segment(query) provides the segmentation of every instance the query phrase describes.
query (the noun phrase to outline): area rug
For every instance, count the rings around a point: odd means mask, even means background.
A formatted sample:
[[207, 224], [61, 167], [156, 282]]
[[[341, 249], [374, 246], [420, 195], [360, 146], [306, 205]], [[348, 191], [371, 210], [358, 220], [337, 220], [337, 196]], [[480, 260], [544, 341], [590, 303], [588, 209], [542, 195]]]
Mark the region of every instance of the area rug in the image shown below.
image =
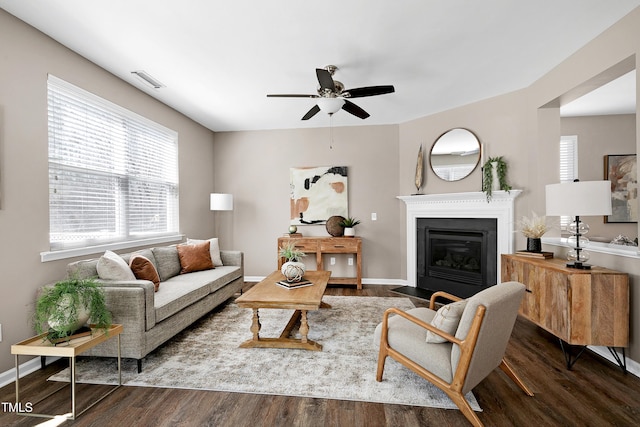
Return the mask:
[[[374, 330], [386, 308], [395, 307], [405, 310], [415, 307], [408, 298], [394, 297], [364, 297], [326, 296], [322, 299], [332, 307], [308, 313], [309, 339], [322, 343], [323, 352], [283, 349], [239, 349], [239, 344], [252, 336], [250, 330], [252, 310], [240, 308], [233, 302], [203, 318], [143, 359], [143, 372], [138, 375], [135, 360], [123, 358], [123, 385], [192, 389], [361, 401], [456, 409], [452, 401], [440, 390], [388, 357], [383, 382], [376, 382], [377, 347], [373, 339]], [[77, 360], [77, 381], [82, 383], [117, 384], [116, 359], [87, 357]], [[260, 310], [262, 328], [261, 337], [278, 337], [291, 315], [292, 310]], [[69, 371], [63, 371], [49, 379], [68, 382]], [[479, 404], [470, 392], [466, 397], [474, 410], [480, 411]]]

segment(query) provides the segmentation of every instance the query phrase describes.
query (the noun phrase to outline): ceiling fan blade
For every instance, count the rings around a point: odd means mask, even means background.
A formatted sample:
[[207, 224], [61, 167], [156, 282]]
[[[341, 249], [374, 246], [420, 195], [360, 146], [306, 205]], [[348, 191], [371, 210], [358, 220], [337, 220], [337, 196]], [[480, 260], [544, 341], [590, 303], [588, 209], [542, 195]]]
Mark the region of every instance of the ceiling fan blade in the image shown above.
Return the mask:
[[320, 111], [320, 107], [316, 104], [303, 116], [302, 120], [308, 120], [318, 113]]
[[283, 97], [292, 98], [290, 97], [297, 98], [316, 98], [320, 97], [318, 95], [304, 94], [267, 94], [267, 97]]
[[375, 86], [356, 88], [343, 91], [343, 95], [346, 91], [349, 95], [348, 98], [353, 98], [373, 96], [391, 93], [395, 93], [395, 89], [393, 85], [383, 85], [379, 86]]
[[361, 108], [355, 104], [345, 99], [345, 102], [342, 108], [344, 110], [351, 114], [352, 114], [359, 118], [364, 119], [368, 118], [371, 115], [365, 111]]
[[325, 69], [318, 69], [317, 67], [316, 72], [317, 78], [320, 85], [321, 89], [327, 89], [335, 93], [335, 84], [330, 72]]

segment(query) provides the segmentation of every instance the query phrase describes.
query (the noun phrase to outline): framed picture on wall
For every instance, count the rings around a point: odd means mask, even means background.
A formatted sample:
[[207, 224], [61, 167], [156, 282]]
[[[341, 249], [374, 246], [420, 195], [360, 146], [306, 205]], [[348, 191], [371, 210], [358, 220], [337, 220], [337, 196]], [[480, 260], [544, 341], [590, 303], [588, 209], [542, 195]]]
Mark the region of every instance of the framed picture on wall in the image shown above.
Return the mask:
[[604, 165], [605, 179], [611, 180], [612, 200], [612, 215], [604, 216], [604, 223], [633, 223], [638, 221], [638, 195], [637, 172], [637, 161], [635, 153], [626, 155], [604, 155]]

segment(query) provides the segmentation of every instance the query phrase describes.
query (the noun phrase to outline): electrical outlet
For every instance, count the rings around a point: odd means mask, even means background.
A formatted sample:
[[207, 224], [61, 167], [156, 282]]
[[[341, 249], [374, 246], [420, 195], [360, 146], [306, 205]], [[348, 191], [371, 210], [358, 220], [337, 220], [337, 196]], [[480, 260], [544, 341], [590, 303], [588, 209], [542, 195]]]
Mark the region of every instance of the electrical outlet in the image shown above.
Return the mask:
[[349, 266], [353, 266], [353, 257], [349, 257], [348, 260], [348, 264]]
[[335, 265], [336, 263], [336, 258], [334, 257], [330, 257], [330, 265]]
[[376, 221], [377, 219], [377, 213], [371, 213], [371, 219], [372, 221]]

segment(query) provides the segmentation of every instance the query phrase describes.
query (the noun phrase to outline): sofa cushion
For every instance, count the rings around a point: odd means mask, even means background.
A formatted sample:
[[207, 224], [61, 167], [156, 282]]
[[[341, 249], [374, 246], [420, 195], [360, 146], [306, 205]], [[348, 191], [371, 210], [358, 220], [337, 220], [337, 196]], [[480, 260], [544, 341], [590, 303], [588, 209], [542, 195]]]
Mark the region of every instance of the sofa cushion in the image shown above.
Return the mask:
[[158, 273], [155, 267], [151, 261], [145, 257], [141, 255], [133, 255], [130, 260], [130, 264], [129, 265], [136, 278], [140, 280], [147, 280], [153, 282], [155, 291], [156, 292], [158, 291], [160, 284], [160, 278]]
[[158, 273], [161, 281], [165, 281], [172, 277], [176, 276], [180, 274], [181, 268], [177, 247], [175, 246], [170, 246], [166, 247], [158, 247], [152, 248], [152, 251], [156, 260]]
[[213, 269], [214, 267], [210, 254], [210, 241], [205, 241], [204, 243], [198, 244], [181, 244], [177, 246], [177, 249], [180, 261], [181, 269], [180, 274], [184, 274], [204, 270]]
[[[455, 333], [457, 329], [463, 312], [467, 302], [466, 300], [462, 300], [445, 305], [438, 309], [431, 323], [431, 325], [451, 335]], [[430, 331], [427, 331], [426, 342], [431, 343], [443, 343], [448, 341], [446, 339]]]
[[155, 296], [156, 322], [159, 322], [171, 316], [197, 301], [225, 286], [242, 275], [241, 268], [236, 266], [226, 266], [218, 268], [178, 275], [171, 278], [164, 282]]
[[111, 280], [137, 280], [134, 274], [123, 258], [111, 251], [107, 250], [103, 256], [98, 261], [96, 267], [97, 272], [100, 279]]
[[187, 244], [197, 244], [202, 243], [208, 241], [210, 242], [210, 253], [213, 264], [217, 267], [223, 265], [221, 257], [221, 252], [219, 246], [219, 242], [218, 238], [210, 238], [212, 239], [205, 240], [191, 239], [187, 239]]

